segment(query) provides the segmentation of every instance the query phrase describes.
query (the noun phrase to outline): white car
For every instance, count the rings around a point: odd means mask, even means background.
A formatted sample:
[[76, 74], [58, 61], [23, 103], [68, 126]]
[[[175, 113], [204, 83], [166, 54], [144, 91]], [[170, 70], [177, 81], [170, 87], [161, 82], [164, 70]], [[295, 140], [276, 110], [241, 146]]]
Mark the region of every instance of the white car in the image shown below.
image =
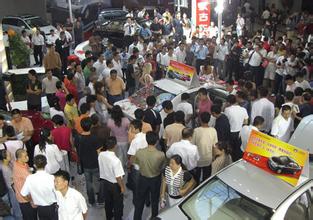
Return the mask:
[[312, 145], [313, 139], [312, 135], [313, 123], [313, 114], [304, 118], [298, 126], [289, 142], [291, 144], [309, 152], [311, 161], [306, 164], [302, 171], [307, 175], [301, 175], [297, 185], [295, 187], [267, 172], [243, 160], [234, 163], [224, 169], [204, 182], [194, 190], [178, 204], [160, 213], [159, 218], [163, 220], [183, 220], [187, 219], [198, 220], [264, 220], [283, 220], [313, 220], [313, 165], [312, 161], [313, 149]]
[[192, 88], [189, 88], [170, 79], [166, 78], [153, 82], [153, 86], [151, 94], [147, 94], [144, 88], [137, 90], [132, 96], [120, 101], [119, 101], [114, 104], [120, 105], [125, 115], [130, 119], [134, 119], [134, 113], [137, 108], [145, 109], [146, 105], [145, 98], [149, 95], [153, 95], [156, 97], [157, 101], [155, 108], [156, 111], [160, 112], [162, 118], [165, 114], [162, 108], [162, 103], [166, 100], [171, 100], [175, 110], [175, 108], [181, 101], [181, 93], [188, 93], [190, 96], [189, 102], [194, 106], [197, 93], [198, 89], [202, 87], [206, 88], [208, 92], [208, 96], [210, 97], [212, 101], [216, 98], [226, 101], [228, 93], [223, 86], [216, 84], [213, 82], [203, 85], [196, 86]]
[[33, 30], [35, 27], [39, 27], [41, 31], [43, 31], [46, 35], [50, 35], [50, 30], [52, 29], [56, 31], [56, 28], [41, 18], [42, 17], [31, 15], [23, 15], [19, 16], [5, 16], [2, 20], [3, 31], [7, 31], [11, 27], [15, 32], [20, 33], [25, 29], [28, 35], [32, 35], [33, 34]]
[[190, 219], [195, 220], [266, 220], [270, 219], [273, 220], [313, 220], [313, 180], [308, 178], [300, 177], [299, 184], [295, 187], [244, 160], [241, 160], [232, 164], [203, 183], [198, 187], [178, 204], [161, 213], [158, 217], [163, 220], [186, 220]]

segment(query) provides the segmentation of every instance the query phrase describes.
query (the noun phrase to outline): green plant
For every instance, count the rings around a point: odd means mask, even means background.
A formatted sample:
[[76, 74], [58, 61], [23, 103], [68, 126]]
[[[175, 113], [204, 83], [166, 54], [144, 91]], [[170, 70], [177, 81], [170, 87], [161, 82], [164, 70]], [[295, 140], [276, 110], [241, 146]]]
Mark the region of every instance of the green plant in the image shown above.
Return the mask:
[[17, 68], [25, 68], [29, 66], [29, 61], [30, 51], [22, 40], [20, 34], [15, 33], [13, 34], [9, 34], [10, 51], [12, 63]]

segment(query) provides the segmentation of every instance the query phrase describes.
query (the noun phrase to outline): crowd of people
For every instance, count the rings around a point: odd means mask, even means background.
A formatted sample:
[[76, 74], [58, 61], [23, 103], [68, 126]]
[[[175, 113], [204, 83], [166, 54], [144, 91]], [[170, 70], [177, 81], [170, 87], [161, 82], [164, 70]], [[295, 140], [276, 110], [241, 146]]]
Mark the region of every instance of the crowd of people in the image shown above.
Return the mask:
[[[278, 33], [278, 13], [274, 6], [265, 9], [262, 15], [263, 28], [253, 33], [247, 25], [251, 23], [250, 6], [246, 1], [235, 22], [236, 34], [224, 32], [219, 43], [217, 40], [217, 31], [214, 21], [205, 33], [198, 27], [192, 32], [190, 19], [179, 11], [173, 15], [167, 10], [162, 14], [156, 11], [150, 27], [144, 25], [136, 32], [136, 17], [146, 17], [146, 11], [142, 10], [137, 14], [132, 13], [124, 24], [124, 48], [116, 48], [110, 41], [104, 48], [100, 36], [93, 36], [88, 40], [92, 50], [85, 51], [85, 58], [81, 62], [70, 55], [71, 30], [58, 25], [58, 32], [45, 37], [38, 30], [31, 41], [24, 31], [22, 37], [27, 45], [33, 45], [36, 64], [45, 66], [46, 74], [42, 80], [33, 69], [29, 71], [26, 89], [28, 110], [41, 111], [43, 94], [47, 97], [54, 129], [40, 128], [39, 143], [32, 142], [34, 128], [30, 119], [23, 117], [19, 109], [11, 109], [5, 90], [1, 94], [1, 110], [11, 110], [12, 119], [9, 124], [0, 114], [0, 159], [1, 163], [0, 194], [8, 215], [5, 219], [22, 219], [26, 220], [43, 219], [86, 219], [88, 207], [104, 205], [107, 219], [122, 219], [124, 195], [127, 189], [133, 191], [134, 219], [141, 220], [144, 207], [151, 205], [151, 218], [157, 217], [159, 209], [175, 205], [195, 187], [205, 180], [233, 162], [240, 159], [245, 151], [251, 130], [263, 132], [286, 142], [290, 139], [292, 133], [303, 118], [313, 113], [313, 93], [310, 83], [313, 72], [313, 35], [305, 32], [305, 22], [312, 20], [312, 15], [301, 13], [287, 17], [285, 33]], [[217, 98], [212, 101], [205, 87], [199, 88], [195, 100], [186, 93], [180, 94], [181, 102], [176, 106], [169, 100], [161, 103], [166, 116], [162, 119], [159, 112], [155, 110], [156, 96], [147, 96], [145, 109], [138, 108], [134, 113], [135, 118], [131, 120], [125, 116], [121, 107], [115, 103], [133, 94], [142, 87], [152, 86], [152, 82], [165, 77], [167, 68], [171, 60], [194, 66], [199, 77], [224, 83], [228, 94], [226, 102]], [[83, 197], [82, 193], [71, 187], [74, 172], [85, 175], [87, 198]], [[41, 53], [43, 45], [48, 48], [46, 54]], [[72, 170], [73, 165], [77, 166], [77, 171]], [[292, 22], [298, 18], [300, 23]], [[73, 26], [63, 25], [68, 28]]]

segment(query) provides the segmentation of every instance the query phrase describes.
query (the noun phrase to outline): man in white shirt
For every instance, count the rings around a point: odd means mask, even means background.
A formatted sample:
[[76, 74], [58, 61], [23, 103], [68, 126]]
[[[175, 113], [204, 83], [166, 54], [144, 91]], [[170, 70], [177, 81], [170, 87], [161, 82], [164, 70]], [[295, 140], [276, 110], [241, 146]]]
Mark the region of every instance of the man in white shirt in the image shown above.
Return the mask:
[[172, 156], [177, 154], [177, 155], [181, 156], [183, 164], [185, 165], [188, 171], [192, 171], [193, 169], [197, 167], [197, 163], [200, 157], [199, 154], [197, 146], [192, 144], [191, 142], [193, 134], [193, 129], [191, 128], [184, 128], [182, 131], [182, 140], [171, 145], [171, 146], [166, 153], [167, 158], [171, 158]]
[[36, 173], [28, 176], [21, 190], [21, 194], [23, 197], [27, 197], [31, 196], [34, 205], [38, 206], [37, 211], [38, 209], [38, 215], [39, 219], [52, 220], [58, 220], [58, 216], [56, 194], [54, 184], [54, 176], [47, 173], [44, 169], [47, 164], [47, 158], [43, 155], [38, 155], [34, 157], [34, 163], [37, 170]]
[[103, 70], [99, 77], [98, 76], [98, 81], [102, 81], [105, 82], [105, 79], [110, 76], [110, 73], [112, 69], [113, 71], [114, 67], [112, 60], [107, 60], [106, 62], [106, 66]]
[[185, 116], [185, 123], [188, 127], [192, 127], [192, 119], [191, 121], [193, 114], [193, 110], [192, 103], [191, 105], [188, 101], [190, 97], [188, 93], [183, 93], [181, 96], [181, 102], [176, 106], [175, 107], [175, 111], [180, 111], [184, 112]]
[[236, 100], [236, 96], [232, 95], [227, 96], [227, 101], [230, 105], [229, 107], [225, 108], [224, 114], [226, 115], [229, 121], [231, 133], [231, 137], [230, 137], [232, 148], [232, 157], [233, 161], [240, 159], [241, 154], [240, 150], [239, 133], [243, 126], [244, 125], [248, 124], [248, 121], [249, 117], [247, 112], [245, 108], [239, 106]]
[[6, 135], [6, 141], [0, 145], [0, 150], [6, 149], [11, 154], [12, 160], [11, 160], [12, 162], [16, 160], [15, 154], [18, 149], [22, 149], [24, 147], [24, 143], [20, 140], [16, 139], [16, 135], [15, 130], [13, 126], [12, 126], [9, 125], [3, 128], [5, 129], [1, 131]]
[[209, 28], [209, 38], [217, 37], [218, 31], [218, 27], [214, 25], [216, 24], [213, 22], [211, 22], [211, 24]]
[[103, 71], [106, 67], [105, 59], [104, 54], [100, 54], [97, 61], [93, 64], [93, 67], [97, 68], [96, 69], [97, 77], [99, 78]]
[[[141, 121], [136, 119], [131, 122], [129, 127], [130, 131], [128, 132], [135, 134], [135, 138], [131, 141], [129, 149], [127, 153], [128, 155], [128, 165], [127, 163], [128, 170], [132, 170], [131, 171], [128, 175], [129, 175], [128, 179], [130, 180], [131, 179], [133, 181], [128, 181], [127, 186], [129, 188], [133, 191], [133, 195], [136, 195], [136, 189], [137, 189], [140, 172], [139, 171], [139, 165], [134, 163], [135, 159], [135, 156], [138, 150], [141, 149], [148, 147], [148, 144], [146, 140], [146, 134], [142, 132], [142, 123]], [[133, 203], [135, 206], [136, 202], [136, 196], [133, 196]]]
[[56, 85], [56, 83], [60, 80], [57, 77], [53, 76], [52, 72], [53, 71], [48, 69], [47, 71], [46, 69], [46, 76], [42, 81], [42, 88], [46, 95], [48, 103], [50, 107], [53, 106], [53, 102], [55, 98], [55, 94], [57, 90]]
[[139, 120], [133, 120], [130, 124], [130, 128], [128, 128], [132, 131], [130, 132], [135, 134], [135, 138], [131, 141], [129, 149], [127, 153], [129, 156], [129, 166], [134, 165], [134, 167], [136, 170], [140, 170], [139, 169], [138, 165], [134, 164], [133, 165], [134, 160], [134, 156], [139, 149], [142, 149], [147, 147], [148, 145], [146, 141], [146, 134], [142, 132], [142, 122]]
[[259, 89], [260, 99], [256, 101], [252, 104], [251, 115], [251, 122], [253, 122], [256, 116], [262, 116], [264, 119], [264, 126], [263, 128], [266, 133], [267, 133], [271, 130], [272, 124], [275, 114], [275, 109], [274, 104], [270, 101], [268, 99], [268, 89], [264, 87], [262, 87]]
[[59, 35], [55, 33], [54, 29], [51, 29], [50, 31], [50, 35], [47, 36], [46, 40], [47, 44], [54, 45], [55, 45], [56, 40], [59, 38]]
[[263, 82], [263, 78], [264, 76], [260, 66], [262, 62], [263, 57], [261, 53], [260, 52], [260, 46], [258, 45], [256, 45], [253, 51], [250, 51], [249, 56], [248, 64], [249, 64], [251, 72], [251, 75], [255, 82], [257, 87], [261, 86]]
[[242, 36], [245, 23], [245, 21], [243, 17], [240, 16], [242, 15], [238, 14], [236, 22], [236, 26], [237, 36], [238, 37]]
[[86, 201], [82, 194], [78, 191], [75, 189], [69, 186], [70, 179], [70, 175], [67, 171], [63, 171], [61, 170], [54, 174], [55, 178], [55, 185], [56, 193], [58, 208], [58, 220], [71, 220], [69, 219], [78, 220], [83, 220], [87, 218], [87, 206]]
[[247, 146], [248, 141], [252, 130], [254, 130], [258, 131], [263, 129], [264, 123], [264, 118], [260, 116], [256, 116], [254, 119], [253, 124], [251, 125], [244, 125], [239, 134], [239, 136], [241, 140], [241, 149], [242, 153], [244, 152]]
[[296, 88], [299, 87], [300, 87], [304, 90], [310, 88], [311, 88], [310, 83], [306, 80], [304, 78], [304, 73], [302, 72], [298, 72], [296, 76], [296, 83], [295, 81]]
[[[37, 65], [42, 66], [43, 56], [43, 47], [45, 43], [44, 39], [45, 38], [41, 35], [40, 30], [37, 29], [35, 34], [33, 34], [32, 39], [32, 41], [34, 52], [35, 65]], [[39, 61], [38, 59], [39, 56]]]
[[294, 81], [294, 77], [290, 75], [286, 75], [285, 77], [286, 89], [285, 91], [287, 92], [288, 91], [294, 92], [296, 88], [296, 85]]
[[292, 117], [291, 116], [291, 108], [289, 105], [285, 105], [280, 109], [282, 110], [281, 114], [280, 114], [274, 119], [271, 131], [271, 135], [278, 139], [279, 139], [285, 142], [288, 142], [290, 138], [291, 134], [291, 133], [294, 129], [294, 122]]
[[105, 145], [106, 151], [100, 152], [98, 158], [100, 177], [100, 190], [99, 194], [104, 197], [105, 205], [106, 219], [112, 219], [113, 217], [117, 220], [121, 220], [123, 215], [123, 195], [126, 190], [125, 185], [123, 180], [123, 176], [125, 175], [123, 167], [121, 162], [115, 153], [116, 145], [117, 147], [117, 142], [115, 137], [109, 137], [106, 141]]
[[123, 79], [123, 75], [121, 63], [120, 59], [120, 55], [119, 52], [114, 52], [113, 55], [112, 64], [113, 62], [113, 68], [117, 71], [117, 75], [121, 78]]
[[174, 55], [174, 51], [172, 47], [168, 47], [168, 51], [166, 55], [163, 56], [163, 58], [164, 66], [168, 67], [170, 65], [170, 61], [172, 60], [177, 61], [177, 58], [175, 54]]
[[123, 29], [124, 31], [124, 38], [125, 46], [129, 46], [133, 41], [133, 37], [136, 31], [135, 25], [133, 20], [131, 19], [133, 18], [128, 17], [125, 24], [124, 25]]
[[174, 53], [176, 57], [178, 62], [185, 63], [186, 53], [185, 48], [185, 44], [182, 42], [180, 42], [178, 47], [175, 49]]
[[216, 46], [215, 50], [217, 55], [218, 67], [218, 74], [221, 79], [224, 79], [226, 76], [226, 63], [225, 59], [227, 59], [227, 57], [226, 57], [229, 53], [228, 46], [225, 42], [225, 40], [226, 39], [222, 38], [220, 44]]
[[283, 92], [283, 77], [285, 73], [285, 69], [286, 65], [287, 57], [286, 55], [278, 57], [278, 58], [276, 62], [276, 69], [274, 83], [274, 87], [273, 92], [275, 95], [279, 93], [282, 94]]

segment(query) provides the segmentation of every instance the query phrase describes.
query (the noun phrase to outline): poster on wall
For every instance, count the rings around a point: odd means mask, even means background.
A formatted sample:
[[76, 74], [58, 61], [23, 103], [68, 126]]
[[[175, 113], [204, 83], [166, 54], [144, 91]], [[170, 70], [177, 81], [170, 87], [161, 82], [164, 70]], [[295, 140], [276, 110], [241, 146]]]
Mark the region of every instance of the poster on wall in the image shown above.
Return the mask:
[[192, 23], [194, 24], [193, 29], [194, 32], [196, 26], [199, 26], [200, 35], [208, 34], [209, 33], [210, 19], [211, 14], [210, 13], [211, 8], [210, 4], [210, 0], [193, 0], [192, 3]]
[[296, 186], [299, 178], [306, 163], [309, 155], [307, 151], [301, 149], [282, 141], [258, 131], [252, 130], [248, 142], [246, 150], [244, 153], [243, 159], [281, 179], [294, 186]]

